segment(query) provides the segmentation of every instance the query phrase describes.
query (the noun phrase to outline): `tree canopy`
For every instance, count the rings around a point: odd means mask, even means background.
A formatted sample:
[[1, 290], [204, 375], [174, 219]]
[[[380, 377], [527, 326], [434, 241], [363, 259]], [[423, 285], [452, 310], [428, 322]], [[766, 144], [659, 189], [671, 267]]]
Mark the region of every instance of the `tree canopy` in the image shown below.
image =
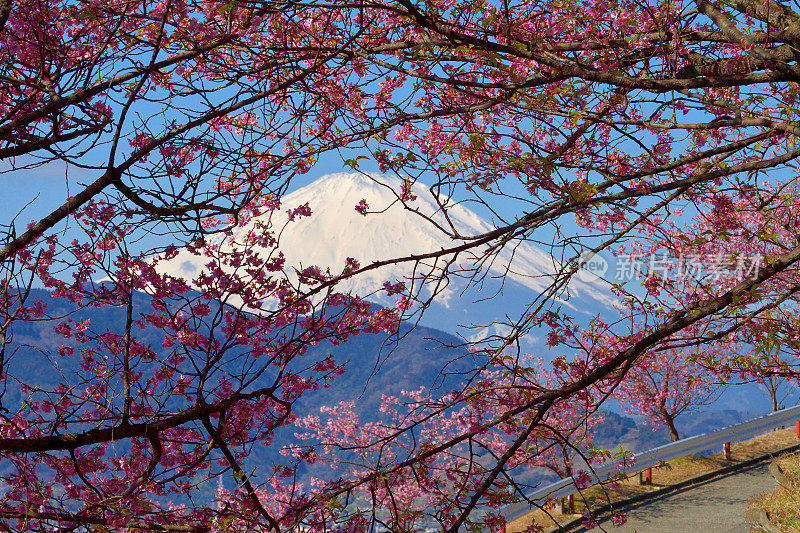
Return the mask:
[[[527, 465], [556, 465], [570, 449], [590, 458], [591, 415], [624, 382], [636, 379], [631, 369], [662, 354], [707, 354], [689, 361], [721, 376], [793, 376], [797, 343], [798, 241], [798, 107], [800, 15], [786, 2], [577, 0], [517, 1], [434, 0], [411, 1], [2, 0], [0, 9], [0, 170], [35, 174], [52, 164], [79, 175], [52, 211], [28, 224], [25, 211], [5, 213], [0, 258], [0, 362], [4, 392], [0, 413], [0, 516], [4, 529], [96, 529], [320, 531], [417, 530], [428, 524], [446, 531], [500, 526], [499, 506], [524, 498], [525, 488], [509, 472]], [[467, 346], [481, 363], [460, 387], [434, 395], [421, 389], [385, 399], [380, 420], [362, 422], [346, 403], [321, 413], [303, 413], [301, 398], [335, 385], [344, 363], [331, 358], [303, 359], [312, 346], [347, 341], [352, 335], [395, 331], [401, 318], [414, 318], [456, 272], [477, 285], [494, 256], [524, 241], [544, 245], [563, 267], [523, 313], [508, 317], [502, 334]], [[365, 265], [353, 259], [331, 271], [315, 265], [287, 274], [280, 250], [280, 225], [269, 223], [284, 193], [322, 160], [399, 176], [396, 199], [416, 217], [411, 183], [423, 181], [440, 200], [444, 221], [428, 220], [452, 239], [451, 247]], [[638, 259], [644, 285], [615, 283], [620, 303], [614, 319], [568, 317], [559, 302], [588, 253]], [[358, 295], [338, 289], [341, 281], [398, 261], [418, 266], [419, 279], [385, 289], [401, 299], [396, 307], [378, 310]], [[60, 343], [40, 349], [61, 377], [45, 385], [14, 370], [25, 324], [50, 321]], [[493, 214], [494, 228], [472, 235], [447, 222], [450, 198], [478, 203]], [[39, 285], [77, 309], [114, 307], [126, 317], [119, 327], [99, 329], [76, 313], [31, 296]], [[180, 248], [205, 259], [206, 269], [184, 280], [160, 269]], [[564, 353], [550, 362], [519, 351], [521, 337], [540, 331]], [[257, 456], [281, 433], [301, 433], [304, 443], [283, 450], [283, 462], [266, 469]], [[304, 477], [305, 468], [319, 462], [338, 467], [323, 479]], [[300, 206], [287, 221], [314, 214]], [[370, 216], [367, 203], [346, 207]], [[64, 239], [65, 226], [80, 237]]]

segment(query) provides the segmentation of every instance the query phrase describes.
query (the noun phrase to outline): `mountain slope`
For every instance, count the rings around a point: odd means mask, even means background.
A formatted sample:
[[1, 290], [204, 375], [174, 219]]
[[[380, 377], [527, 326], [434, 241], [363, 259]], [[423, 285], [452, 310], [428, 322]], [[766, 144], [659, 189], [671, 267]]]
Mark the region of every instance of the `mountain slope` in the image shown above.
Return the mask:
[[[452, 227], [458, 235], [469, 237], [483, 234], [495, 228], [490, 222], [444, 196], [435, 197], [420, 183], [413, 184], [409, 192], [417, 197], [404, 205], [397, 198], [404, 184], [396, 178], [339, 173], [328, 175], [282, 198], [282, 210], [272, 212], [270, 222], [273, 228], [280, 228], [280, 248], [290, 269], [316, 265], [340, 272], [348, 257], [356, 258], [363, 266], [376, 261], [450, 249], [467, 241], [452, 239], [442, 228]], [[456, 327], [472, 324], [484, 326], [523, 313], [526, 306], [548, 288], [561, 265], [548, 254], [525, 242], [512, 242], [503, 248], [493, 260], [481, 265], [483, 249], [461, 253], [448, 273], [446, 287], [438, 294], [424, 322], [449, 331], [456, 331]], [[382, 305], [393, 305], [395, 297], [389, 298], [379, 291], [385, 281], [406, 281], [407, 285], [419, 290], [420, 274], [439, 273], [444, 261], [402, 262], [367, 272], [341, 284], [343, 289], [350, 290]], [[603, 282], [591, 283], [575, 278], [557, 303], [573, 314], [594, 315], [610, 308], [615, 300]], [[183, 251], [164, 267], [168, 273], [191, 277], [203, 268], [203, 260]], [[286, 211], [308, 203], [312, 216], [288, 222]], [[503, 328], [495, 326], [462, 332], [465, 338], [496, 333]], [[468, 278], [479, 265], [482, 269], [480, 283], [469, 283]], [[369, 205], [366, 217], [355, 210], [355, 206], [363, 200]], [[419, 292], [420, 298], [430, 297], [432, 286], [423, 286]], [[440, 205], [448, 207], [446, 218]]]

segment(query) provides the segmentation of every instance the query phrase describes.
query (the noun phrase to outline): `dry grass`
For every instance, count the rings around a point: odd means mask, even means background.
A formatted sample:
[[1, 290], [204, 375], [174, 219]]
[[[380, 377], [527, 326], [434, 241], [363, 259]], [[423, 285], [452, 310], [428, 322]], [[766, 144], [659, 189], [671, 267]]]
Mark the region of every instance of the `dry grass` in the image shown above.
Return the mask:
[[794, 485], [800, 485], [800, 453], [794, 453], [790, 454], [786, 454], [779, 457], [774, 460], [784, 473]]
[[[761, 509], [765, 511], [771, 523], [783, 533], [800, 533], [800, 491], [795, 491], [779, 486], [774, 491], [763, 495], [751, 502], [750, 508]], [[796, 487], [800, 485], [800, 453], [782, 455], [774, 460], [780, 467], [789, 482]]]
[[787, 490], [786, 488], [780, 487], [773, 492], [762, 495], [750, 504], [751, 507], [759, 508], [765, 510], [770, 519], [770, 522], [782, 533], [800, 533], [800, 493]]
[[[537, 510], [508, 524], [506, 529], [507, 533], [518, 533], [523, 532], [532, 525], [546, 531], [555, 527], [557, 523], [564, 523], [583, 513], [587, 503], [591, 505], [624, 500], [636, 495], [669, 485], [749, 459], [796, 444], [795, 428], [770, 432], [739, 443], [734, 443], [731, 448], [731, 460], [725, 459], [722, 453], [706, 456], [687, 456], [671, 461], [662, 467], [653, 468], [653, 486], [643, 486], [638, 483], [639, 475], [633, 475], [614, 488], [606, 487], [592, 487], [575, 496], [575, 514], [560, 515], [555, 509]], [[800, 477], [800, 459], [795, 470]], [[800, 533], [800, 529], [786, 530]]]

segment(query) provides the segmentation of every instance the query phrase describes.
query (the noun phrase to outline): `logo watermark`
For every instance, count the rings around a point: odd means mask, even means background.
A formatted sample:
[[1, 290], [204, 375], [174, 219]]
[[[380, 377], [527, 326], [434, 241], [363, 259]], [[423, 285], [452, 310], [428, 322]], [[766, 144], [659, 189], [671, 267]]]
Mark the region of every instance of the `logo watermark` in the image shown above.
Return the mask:
[[609, 265], [606, 259], [600, 255], [589, 252], [584, 252], [578, 257], [579, 264], [579, 268], [576, 274], [581, 281], [592, 282], [600, 279], [604, 279], [609, 269]]

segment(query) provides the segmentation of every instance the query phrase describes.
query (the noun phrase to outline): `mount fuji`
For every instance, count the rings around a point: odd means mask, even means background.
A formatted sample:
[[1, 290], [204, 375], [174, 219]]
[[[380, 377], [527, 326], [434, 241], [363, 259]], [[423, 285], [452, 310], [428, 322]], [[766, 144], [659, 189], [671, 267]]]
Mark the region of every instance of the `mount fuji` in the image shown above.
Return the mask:
[[[421, 183], [413, 183], [409, 192], [416, 198], [403, 204], [398, 197], [403, 185], [401, 180], [376, 174], [336, 173], [325, 176], [281, 198], [281, 209], [262, 217], [268, 217], [272, 228], [280, 228], [279, 247], [286, 259], [287, 272], [314, 264], [335, 273], [342, 270], [347, 258], [355, 258], [364, 266], [376, 261], [438, 251], [459, 245], [462, 241], [452, 239], [443, 228], [453, 227], [460, 236], [481, 235], [496, 228], [491, 222], [443, 195], [435, 196]], [[523, 314], [527, 306], [548, 288], [561, 264], [550, 255], [526, 242], [509, 242], [490, 262], [480, 263], [485, 248], [460, 254], [448, 270], [447, 286], [437, 294], [419, 322], [475, 340], [505, 332], [504, 323]], [[401, 262], [369, 271], [341, 283], [339, 289], [350, 290], [380, 305], [394, 305], [396, 297], [388, 297], [380, 290], [385, 282], [405, 281], [408, 286], [418, 290], [422, 300], [432, 293], [431, 286], [419, 285], [420, 274], [440, 273], [443, 259], [421, 263]], [[554, 303], [569, 315], [588, 317], [609, 311], [615, 300], [605, 282], [574, 278]], [[170, 274], [192, 277], [203, 268], [203, 259], [183, 251], [161, 267]], [[312, 215], [288, 222], [287, 211], [308, 203]], [[481, 264], [480, 281], [470, 283], [469, 276]], [[362, 215], [354, 207], [363, 200], [368, 206], [368, 214]], [[540, 344], [532, 337], [526, 340], [533, 346]], [[222, 236], [216, 236], [218, 244], [224, 245]]]

